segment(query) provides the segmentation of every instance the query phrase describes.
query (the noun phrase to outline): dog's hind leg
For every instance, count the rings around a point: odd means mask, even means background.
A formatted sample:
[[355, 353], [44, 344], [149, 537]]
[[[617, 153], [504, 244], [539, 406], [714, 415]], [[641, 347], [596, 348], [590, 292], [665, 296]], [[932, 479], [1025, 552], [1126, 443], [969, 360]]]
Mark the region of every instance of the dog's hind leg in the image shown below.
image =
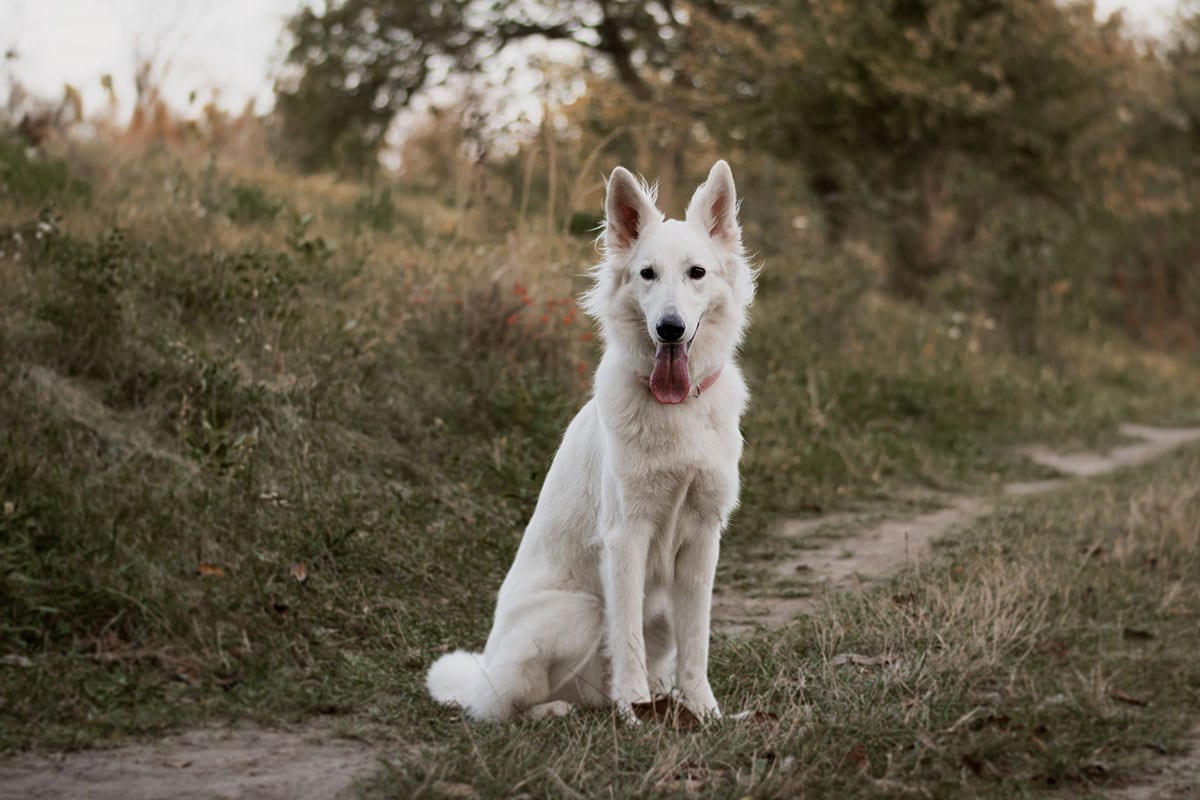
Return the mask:
[[596, 659], [602, 628], [602, 622], [599, 602], [594, 596], [579, 592], [550, 590], [534, 593], [523, 599], [520, 606], [505, 609], [504, 620], [507, 626], [490, 640], [486, 652], [486, 680], [480, 682], [467, 705], [470, 715], [477, 719], [508, 719], [550, 702], [584, 699], [574, 684], [589, 679], [590, 666]]
[[532, 719], [540, 719], [552, 717], [563, 717], [569, 715], [574, 708], [572, 704], [562, 700], [553, 700], [532, 707], [526, 712], [526, 716]]

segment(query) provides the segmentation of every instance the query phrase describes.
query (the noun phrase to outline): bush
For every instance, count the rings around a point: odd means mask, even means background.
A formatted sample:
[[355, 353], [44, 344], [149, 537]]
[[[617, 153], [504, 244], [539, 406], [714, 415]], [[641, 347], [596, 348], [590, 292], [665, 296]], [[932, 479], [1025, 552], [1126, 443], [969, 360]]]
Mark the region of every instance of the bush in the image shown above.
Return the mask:
[[38, 149], [27, 146], [15, 136], [0, 133], [0, 196], [8, 196], [22, 203], [32, 205], [43, 205], [47, 203], [70, 203], [88, 201], [92, 192], [91, 185], [86, 181], [74, 176], [63, 161], [50, 157]]
[[224, 211], [231, 221], [241, 224], [253, 224], [272, 221], [278, 218], [285, 207], [285, 202], [271, 196], [258, 186], [238, 183], [230, 188], [223, 207]]
[[42, 299], [36, 310], [37, 316], [53, 326], [54, 334], [45, 340], [45, 346], [70, 374], [106, 378], [118, 371], [124, 330], [123, 289], [130, 273], [130, 256], [123, 231], [115, 228], [97, 243], [84, 242], [70, 237], [53, 237], [38, 260], [42, 266], [49, 267]]

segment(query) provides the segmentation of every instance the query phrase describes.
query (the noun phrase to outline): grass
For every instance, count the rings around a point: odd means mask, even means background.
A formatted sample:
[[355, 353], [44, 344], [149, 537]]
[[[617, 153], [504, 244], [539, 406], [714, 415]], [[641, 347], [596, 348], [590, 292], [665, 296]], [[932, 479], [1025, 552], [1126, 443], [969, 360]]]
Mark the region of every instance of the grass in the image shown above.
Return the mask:
[[[372, 788], [378, 796], [438, 796], [465, 783], [484, 796], [581, 794], [623, 797], [691, 789], [704, 796], [933, 796], [1014, 797], [1063, 788], [1076, 797], [1127, 784], [1155, 752], [1173, 752], [1200, 709], [1200, 671], [1192, 658], [1200, 640], [1194, 620], [1200, 612], [1200, 492], [1200, 451], [1192, 450], [1151, 467], [1039, 498], [1011, 503], [947, 540], [929, 566], [905, 573], [881, 591], [829, 596], [827, 608], [780, 631], [747, 638], [718, 638], [714, 648], [715, 689], [728, 711], [754, 710], [753, 717], [686, 733], [662, 727], [626, 729], [605, 710], [580, 713], [564, 720], [477, 727], [443, 721], [437, 745], [376, 779]], [[843, 654], [859, 654], [879, 663], [837, 665]]]
[[[123, 157], [76, 152], [66, 164], [0, 150], [33, 190], [0, 196], [0, 301], [0, 656], [0, 748], [87, 747], [220, 719], [299, 720], [334, 714], [351, 730], [384, 730], [418, 749], [369, 791], [406, 796], [445, 782], [471, 784], [483, 793], [652, 793], [692, 779], [704, 792], [843, 796], [924, 784], [936, 793], [1004, 794], [1056, 782], [1085, 787], [1120, 776], [1142, 740], [1166, 743], [1195, 701], [1196, 677], [1181, 654], [1195, 651], [1195, 624], [1169, 610], [1200, 611], [1186, 577], [1195, 573], [1195, 501], [1196, 456], [999, 515], [969, 533], [938, 569], [906, 577], [894, 593], [919, 599], [898, 607], [887, 594], [840, 598], [825, 613], [778, 633], [716, 643], [713, 682], [727, 709], [756, 708], [778, 716], [694, 733], [616, 728], [607, 712], [507, 728], [468, 728], [422, 694], [423, 670], [442, 647], [483, 642], [496, 589], [513, 554], [561, 431], [585, 396], [598, 345], [571, 303], [595, 254], [589, 242], [523, 230], [497, 235], [456, 207], [416, 189], [392, 192], [273, 172], [194, 167], [165, 152]], [[1035, 472], [1012, 448], [1034, 440], [1066, 445], [1112, 440], [1118, 421], [1195, 422], [1200, 370], [1192, 360], [1146, 351], [1109, 329], [1057, 333], [1053, 357], [1022, 356], [984, 313], [902, 304], [872, 289], [876, 263], [864, 247], [830, 251], [792, 229], [759, 229], [747, 210], [747, 236], [764, 260], [763, 282], [744, 361], [755, 400], [746, 420], [743, 506], [727, 533], [722, 580], [780, 518], [839, 509], [875, 513], [910, 504], [914, 489], [974, 490]], [[846, 650], [899, 657], [895, 669], [831, 668], [829, 658]], [[1110, 684], [1153, 704], [1126, 708], [1105, 697]], [[1155, 631], [1149, 644], [1119, 638], [1125, 625]], [[1080, 537], [1103, 544], [1105, 558], [1080, 557]], [[1002, 700], [974, 712], [981, 687]]]

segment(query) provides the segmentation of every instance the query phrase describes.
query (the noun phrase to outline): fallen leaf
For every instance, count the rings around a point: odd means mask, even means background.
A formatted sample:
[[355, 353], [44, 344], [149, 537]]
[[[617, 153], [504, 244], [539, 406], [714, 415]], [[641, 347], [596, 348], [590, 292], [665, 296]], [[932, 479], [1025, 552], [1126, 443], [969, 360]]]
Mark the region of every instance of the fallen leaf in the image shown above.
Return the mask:
[[183, 663], [176, 666], [174, 677], [193, 688], [199, 688], [203, 683], [200, 676], [200, 671], [197, 665], [189, 663]]
[[982, 680], [968, 689], [967, 698], [976, 705], [997, 705], [1003, 699], [1004, 693], [1003, 686], [992, 680]]
[[1147, 630], [1125, 627], [1123, 630], [1123, 637], [1125, 640], [1140, 641], [1151, 640], [1155, 638], [1155, 634]]
[[845, 766], [859, 773], [865, 772], [869, 769], [870, 764], [865, 745], [859, 743], [854, 745], [846, 755], [843, 760]]
[[849, 664], [864, 667], [869, 667], [884, 666], [894, 664], [894, 659], [890, 656], [885, 655], [875, 656], [869, 656], [853, 653], [837, 654], [832, 658], [830, 663], [834, 666], [843, 666]]
[[471, 784], [439, 781], [433, 785], [434, 790], [442, 797], [457, 798], [468, 798], [479, 797], [476, 790]]
[[299, 582], [303, 583], [307, 581], [309, 576], [303, 563], [297, 562], [292, 565], [290, 571], [290, 575]]
[[225, 571], [221, 566], [206, 562], [200, 562], [197, 568], [196, 574], [202, 577], [210, 577], [221, 578], [225, 577]]
[[1109, 697], [1120, 702], [1135, 706], [1144, 707], [1149, 705], [1149, 701], [1135, 697], [1118, 688], [1111, 688], [1108, 694]]
[[185, 768], [191, 766], [192, 762], [190, 759], [182, 758], [175, 759], [168, 759], [164, 765], [174, 768]]
[[1056, 659], [1061, 661], [1066, 659], [1069, 648], [1066, 642], [1060, 639], [1047, 639], [1039, 641], [1035, 644], [1035, 650], [1040, 653], [1050, 655]]
[[11, 654], [0, 657], [0, 665], [25, 668], [29, 668], [33, 666], [33, 662], [28, 657], [17, 654]]
[[5, 501], [3, 505], [3, 512], [5, 516], [9, 516], [15, 513], [15, 503], [12, 501]]
[[272, 612], [280, 616], [285, 616], [289, 610], [289, 605], [273, 597], [268, 600], [266, 605], [266, 609], [268, 612]]
[[236, 673], [221, 673], [216, 676], [215, 681], [216, 685], [227, 691], [237, 686], [240, 682], [240, 676]]
[[971, 770], [974, 774], [978, 775], [982, 774], [984, 767], [984, 762], [977, 757], [970, 753], [963, 753], [959, 761]]
[[778, 727], [779, 723], [779, 719], [778, 715], [773, 713], [759, 710], [748, 710], [731, 716], [733, 720], [753, 726], [772, 730]]
[[703, 788], [713, 780], [713, 772], [704, 765], [691, 762], [684, 762], [667, 776], [656, 782], [655, 788], [666, 791], [683, 790], [690, 793], [695, 792]]
[[664, 724], [677, 730], [692, 730], [701, 726], [701, 720], [681, 703], [670, 697], [660, 696], [650, 702], [634, 703], [631, 707], [636, 718], [643, 722], [655, 722]]

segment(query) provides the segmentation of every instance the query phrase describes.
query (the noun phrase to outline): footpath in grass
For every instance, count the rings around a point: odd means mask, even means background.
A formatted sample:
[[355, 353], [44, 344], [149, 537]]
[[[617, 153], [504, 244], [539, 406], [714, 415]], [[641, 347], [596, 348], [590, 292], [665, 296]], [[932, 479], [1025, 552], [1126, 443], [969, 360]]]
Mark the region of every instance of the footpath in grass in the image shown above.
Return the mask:
[[62, 796], [86, 784], [95, 797], [115, 797], [162, 788], [185, 776], [194, 795], [320, 797], [353, 783], [368, 796], [632, 795], [686, 792], [703, 796], [884, 796], [912, 792], [941, 797], [1005, 797], [1064, 788], [1142, 798], [1155, 786], [1185, 786], [1189, 761], [1161, 761], [1161, 756], [1188, 752], [1188, 733], [1200, 711], [1200, 672], [1186, 662], [1200, 641], [1194, 623], [1200, 611], [1200, 450], [1193, 449], [1120, 474], [1053, 489], [1052, 495], [1010, 497], [985, 516], [964, 520], [935, 545], [934, 556], [902, 572], [889, 584], [827, 593], [800, 618], [777, 630], [716, 637], [713, 676], [729, 718], [708, 728], [652, 724], [628, 730], [604, 710], [581, 710], [567, 719], [469, 727], [444, 708], [429, 711], [439, 722], [433, 735], [411, 740], [401, 719], [376, 712], [354, 740], [339, 739], [329, 726], [304, 731], [231, 729], [171, 737], [140, 747], [58, 760], [30, 756], [1, 766], [5, 797], [38, 793]]
[[662, 727], [623, 728], [605, 711], [579, 713], [564, 720], [471, 728], [457, 722], [444, 730], [437, 749], [396, 766], [373, 784], [380, 797], [469, 785], [484, 796], [516, 793], [626, 796], [687, 789], [708, 796], [858, 796], [1013, 797], [1049, 790], [1096, 794], [1137, 784], [1158, 754], [1182, 754], [1200, 711], [1200, 671], [1193, 658], [1200, 641], [1200, 450], [1190, 448], [1148, 465], [1034, 497], [1016, 497], [937, 543], [933, 559], [870, 591], [830, 594], [821, 609], [773, 632], [719, 638], [714, 649], [714, 684], [727, 712], [755, 712], [704, 729], [680, 731]]
[[[0, 263], [0, 749], [47, 753], [114, 746], [212, 726], [332, 724], [331, 732], [378, 744], [396, 767], [378, 779], [379, 792], [407, 795], [439, 784], [473, 787], [482, 794], [643, 793], [694, 783], [710, 793], [868, 790], [843, 773], [847, 758], [873, 780], [892, 780], [917, 732], [933, 738], [971, 710], [966, 674], [1021, 688], [1024, 663], [1047, 656], [1008, 630], [1020, 602], [1029, 605], [1028, 625], [1049, 627], [1043, 608], [1058, 595], [1066, 620], [1099, 602], [1076, 574], [1040, 576], [1034, 593], [1018, 569], [991, 599], [950, 599], [962, 574], [974, 576], [967, 591], [991, 585], [971, 559], [992, 557], [986, 549], [954, 556], [962, 572], [925, 565], [902, 587], [833, 602], [782, 630], [716, 641], [713, 677], [726, 708], [764, 713], [700, 732], [618, 729], [605, 711], [502, 729], [469, 728], [424, 695], [423, 671], [443, 648], [484, 642], [498, 584], [511, 561], [563, 428], [585, 397], [598, 343], [572, 303], [596, 254], [587, 241], [506, 228], [503, 238], [434, 225], [445, 205], [420, 186], [394, 195], [403, 223], [385, 233], [358, 224], [354, 209], [364, 187], [285, 175], [201, 174], [170, 155], [104, 155], [88, 195], [3, 199]], [[820, 515], [918, 516], [949, 497], [989, 495], [1007, 483], [1051, 476], [1016, 450], [1025, 443], [1094, 448], [1117, 442], [1120, 421], [1196, 424], [1200, 369], [1186, 358], [1151, 351], [1104, 324], [1040, 329], [1045, 351], [1023, 352], [986, 308], [900, 301], [874, 285], [869, 244], [834, 250], [784, 229], [755, 231], [748, 213], [748, 237], [769, 246], [743, 361], [755, 398], [746, 420], [742, 507], [726, 535], [720, 585], [756, 595], [809, 590], [764, 581], [755, 564], [776, 556], [778, 520]], [[1075, 752], [1038, 736], [1052, 758], [1040, 770], [1058, 782], [1116, 780], [1117, 760], [1089, 778]], [[1098, 503], [1048, 524], [1013, 511], [1050, 539], [1114, 531], [1089, 517]], [[985, 788], [1003, 761], [937, 744], [939, 780], [977, 758]], [[1068, 668], [1085, 675], [1111, 647], [1080, 636]], [[251, 184], [270, 201], [271, 214], [232, 213]], [[989, 540], [1009, 549], [1029, 533], [1017, 523]], [[1167, 633], [1116, 644], [1176, 645]], [[850, 653], [875, 662], [834, 668], [832, 658]], [[1193, 569], [1180, 549], [1156, 562]], [[1063, 552], [1025, 555], [1066, 568]], [[1104, 598], [1109, 617], [1136, 611]], [[1162, 705], [1125, 709], [1158, 720]]]
[[[811, 613], [823, 605], [822, 592], [857, 589], [895, 574], [902, 568], [917, 566], [927, 557], [932, 542], [947, 532], [968, 525], [972, 519], [995, 508], [996, 500], [982, 495], [921, 495], [922, 505], [939, 504], [935, 511], [880, 520], [878, 511], [862, 514], [844, 512], [830, 516], [788, 521], [776, 527], [769, 547], [759, 546], [752, 555], [769, 554], [765, 560], [741, 558], [726, 564], [726, 572], [736, 575], [736, 580], [727, 581], [714, 601], [714, 627], [727, 632], [744, 631], [755, 626], [779, 627], [802, 613]], [[1102, 452], [1075, 451], [1060, 453], [1041, 445], [1022, 448], [1034, 462], [1055, 471], [1060, 477], [1010, 482], [997, 488], [999, 497], [1036, 495], [1062, 488], [1068, 479], [1101, 475], [1150, 461], [1180, 446], [1200, 440], [1200, 428], [1162, 428], [1122, 424], [1119, 432], [1131, 441]]]

